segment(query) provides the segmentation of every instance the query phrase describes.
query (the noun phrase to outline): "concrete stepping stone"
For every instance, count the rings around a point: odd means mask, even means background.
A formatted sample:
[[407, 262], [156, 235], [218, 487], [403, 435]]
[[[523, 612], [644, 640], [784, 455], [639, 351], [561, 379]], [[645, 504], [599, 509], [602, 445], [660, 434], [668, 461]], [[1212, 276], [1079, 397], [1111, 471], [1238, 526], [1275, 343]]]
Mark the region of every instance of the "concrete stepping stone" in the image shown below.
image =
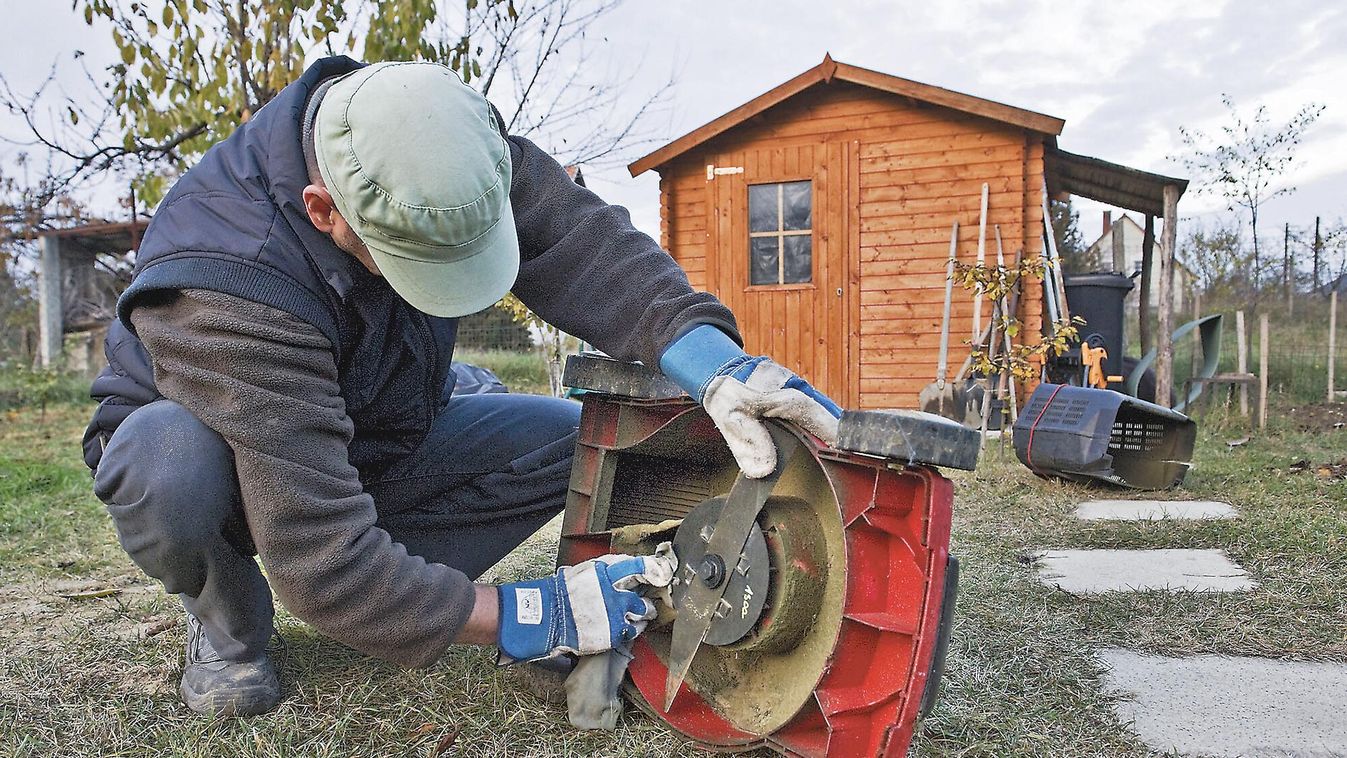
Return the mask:
[[1108, 500], [1097, 500], [1078, 503], [1075, 514], [1080, 520], [1120, 520], [1124, 521], [1179, 520], [1199, 520], [1232, 519], [1239, 517], [1234, 507], [1227, 503], [1215, 501]]
[[1146, 550], [1044, 550], [1035, 554], [1038, 566], [1038, 578], [1043, 583], [1077, 595], [1122, 591], [1183, 590], [1205, 592], [1231, 592], [1246, 591], [1257, 586], [1242, 568], [1230, 560], [1223, 550], [1168, 549]]
[[1129, 722], [1142, 740], [1156, 752], [1220, 757], [1247, 757], [1279, 756], [1306, 758], [1347, 755], [1347, 718], [1342, 717], [1347, 704], [1347, 665], [1211, 655], [1171, 658], [1114, 648], [1102, 650], [1099, 655], [1107, 669], [1107, 688], [1130, 697], [1113, 703], [1120, 720]]

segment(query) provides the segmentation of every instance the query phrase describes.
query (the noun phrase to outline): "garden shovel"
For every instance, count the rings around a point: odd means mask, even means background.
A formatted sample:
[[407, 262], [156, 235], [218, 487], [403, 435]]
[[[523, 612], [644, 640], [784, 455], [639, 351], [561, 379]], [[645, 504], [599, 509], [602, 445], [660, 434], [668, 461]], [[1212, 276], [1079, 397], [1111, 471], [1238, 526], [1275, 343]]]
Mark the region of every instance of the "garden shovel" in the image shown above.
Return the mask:
[[953, 278], [957, 253], [958, 225], [957, 219], [953, 224], [946, 273], [945, 293], [939, 355], [935, 381], [923, 388], [919, 395], [919, 406], [923, 411], [954, 419], [960, 412], [955, 410], [962, 404], [956, 396], [955, 385], [948, 380], [948, 360]]

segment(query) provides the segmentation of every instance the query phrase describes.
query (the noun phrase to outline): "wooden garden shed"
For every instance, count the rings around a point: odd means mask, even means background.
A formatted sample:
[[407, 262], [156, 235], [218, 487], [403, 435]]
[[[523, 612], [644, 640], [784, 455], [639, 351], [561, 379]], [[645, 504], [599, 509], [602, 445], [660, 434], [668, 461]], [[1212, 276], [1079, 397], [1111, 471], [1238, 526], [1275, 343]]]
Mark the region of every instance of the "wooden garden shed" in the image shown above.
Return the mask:
[[[714, 293], [736, 313], [750, 353], [768, 353], [849, 408], [916, 407], [919, 390], [935, 378], [951, 225], [959, 221], [959, 258], [967, 263], [976, 261], [982, 184], [989, 184], [986, 255], [995, 263], [994, 226], [999, 226], [1007, 258], [1040, 256], [1044, 247], [1042, 201], [1046, 181], [1054, 193], [1079, 191], [1050, 166], [1064, 121], [1047, 115], [825, 59], [820, 64], [629, 165], [633, 177], [653, 168], [661, 176], [661, 240], [697, 287]], [[973, 328], [974, 298], [956, 286], [951, 331], [951, 374], [966, 355]], [[1027, 281], [1019, 309], [1026, 340], [1036, 340], [1042, 327], [1042, 286]], [[1133, 170], [1089, 159], [1105, 167], [1103, 184], [1115, 185]], [[1148, 203], [1156, 197], [1149, 187], [1141, 191]]]

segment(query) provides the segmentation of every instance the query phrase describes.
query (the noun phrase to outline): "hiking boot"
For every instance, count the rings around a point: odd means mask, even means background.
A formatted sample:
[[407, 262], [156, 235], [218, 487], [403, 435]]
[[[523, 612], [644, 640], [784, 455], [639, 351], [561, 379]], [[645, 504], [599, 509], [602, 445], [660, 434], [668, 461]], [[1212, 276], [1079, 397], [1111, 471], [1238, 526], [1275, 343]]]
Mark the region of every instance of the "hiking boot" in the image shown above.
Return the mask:
[[188, 635], [185, 664], [180, 687], [180, 694], [185, 704], [196, 713], [217, 716], [247, 716], [265, 713], [276, 707], [282, 696], [277, 676], [269, 658], [265, 653], [255, 660], [244, 662], [225, 661], [215, 651], [199, 621], [193, 614], [188, 613]]

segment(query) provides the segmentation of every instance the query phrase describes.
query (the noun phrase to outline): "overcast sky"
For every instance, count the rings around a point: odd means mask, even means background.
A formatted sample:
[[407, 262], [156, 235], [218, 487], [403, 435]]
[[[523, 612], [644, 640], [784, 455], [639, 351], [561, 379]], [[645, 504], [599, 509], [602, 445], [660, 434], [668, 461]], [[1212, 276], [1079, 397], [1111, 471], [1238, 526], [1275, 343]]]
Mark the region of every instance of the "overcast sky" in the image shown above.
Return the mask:
[[[1058, 143], [1064, 149], [1167, 174], [1183, 176], [1183, 169], [1168, 158], [1180, 151], [1178, 125], [1216, 131], [1225, 116], [1219, 94], [1228, 92], [1247, 113], [1261, 102], [1279, 122], [1310, 100], [1328, 106], [1301, 149], [1302, 160], [1291, 179], [1299, 191], [1266, 207], [1266, 236], [1273, 237], [1283, 221], [1311, 225], [1316, 214], [1337, 220], [1347, 212], [1347, 2], [1237, 0], [1177, 3], [1170, 0], [1116, 2], [983, 0], [939, 2], [878, 1], [690, 2], [630, 0], [598, 24], [597, 64], [639, 71], [628, 91], [639, 98], [672, 72], [677, 76], [668, 111], [656, 124], [672, 140], [818, 63], [827, 50], [837, 60], [1054, 115], [1067, 121]], [[89, 30], [70, 8], [69, 0], [0, 0], [0, 16], [8, 20], [7, 44], [0, 49], [0, 69], [18, 86], [35, 83], [54, 61], [78, 46], [98, 63], [112, 57], [106, 29]], [[658, 193], [654, 173], [632, 180], [622, 167], [586, 168], [590, 186], [610, 201], [629, 206], [640, 228], [658, 230]], [[1185, 216], [1220, 210], [1224, 202], [1190, 192], [1179, 206]], [[1088, 241], [1099, 233], [1099, 205], [1081, 202], [1083, 230]], [[0, 130], [14, 135], [13, 124], [0, 121]]]

